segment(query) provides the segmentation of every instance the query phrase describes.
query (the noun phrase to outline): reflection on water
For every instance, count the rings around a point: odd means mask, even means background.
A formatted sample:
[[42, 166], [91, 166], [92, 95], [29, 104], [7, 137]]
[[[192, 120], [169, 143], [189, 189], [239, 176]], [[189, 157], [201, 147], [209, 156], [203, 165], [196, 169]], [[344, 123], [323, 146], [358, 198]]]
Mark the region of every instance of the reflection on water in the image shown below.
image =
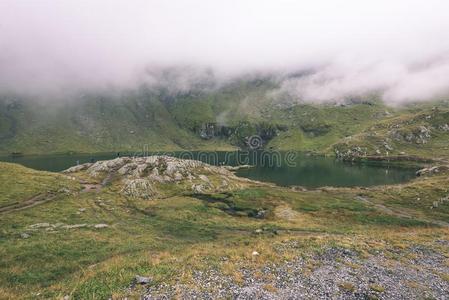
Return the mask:
[[[215, 165], [253, 165], [254, 168], [238, 170], [236, 175], [256, 180], [270, 182], [285, 186], [298, 185], [308, 187], [331, 186], [368, 186], [406, 182], [414, 177], [416, 169], [400, 167], [376, 163], [363, 163], [351, 164], [338, 161], [332, 158], [306, 156], [295, 152], [287, 152], [283, 153], [258, 151], [248, 152], [244, 151], [228, 152], [195, 152], [180, 152], [162, 153], [186, 159], [197, 159]], [[106, 153], [104, 154], [49, 155], [14, 157], [0, 157], [0, 160], [17, 163], [39, 170], [60, 171], [74, 165], [101, 160], [113, 159], [119, 155], [124, 157], [128, 153]], [[161, 153], [145, 153], [148, 155]]]

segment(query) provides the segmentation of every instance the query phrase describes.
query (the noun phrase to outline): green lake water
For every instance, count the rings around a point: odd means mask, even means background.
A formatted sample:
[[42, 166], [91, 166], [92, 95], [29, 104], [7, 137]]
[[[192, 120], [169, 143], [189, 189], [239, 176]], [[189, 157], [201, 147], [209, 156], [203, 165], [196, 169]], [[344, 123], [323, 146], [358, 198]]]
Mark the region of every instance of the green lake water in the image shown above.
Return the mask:
[[[408, 181], [415, 177], [416, 168], [395, 166], [383, 163], [345, 163], [332, 158], [308, 156], [298, 153], [288, 153], [246, 152], [182, 152], [160, 153], [146, 153], [146, 155], [159, 154], [165, 154], [188, 159], [197, 159], [213, 165], [230, 165], [234, 166], [248, 164], [255, 167], [237, 171], [236, 175], [256, 180], [275, 183], [282, 186], [290, 186], [297, 185], [311, 188], [323, 186], [347, 187], [354, 186], [368, 186], [401, 183]], [[46, 155], [14, 157], [0, 157], [0, 161], [14, 162], [34, 169], [58, 172], [75, 165], [93, 161], [112, 159], [118, 156], [132, 155], [128, 153], [107, 153], [103, 154]]]

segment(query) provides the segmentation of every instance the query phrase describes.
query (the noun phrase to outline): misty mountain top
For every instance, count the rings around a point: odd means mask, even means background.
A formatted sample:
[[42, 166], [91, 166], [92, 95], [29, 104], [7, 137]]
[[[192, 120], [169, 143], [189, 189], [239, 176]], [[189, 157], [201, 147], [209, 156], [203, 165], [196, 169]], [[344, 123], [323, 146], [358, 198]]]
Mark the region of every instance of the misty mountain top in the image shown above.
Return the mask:
[[433, 0], [429, 1], [344, 1], [259, 1], [231, 2], [196, 0], [192, 2], [155, 0], [149, 1], [67, 1], [56, 3], [46, 0], [36, 2], [5, 0], [0, 3], [0, 93], [18, 93], [42, 98], [55, 97], [67, 98], [66, 93], [76, 93], [80, 90], [113, 90], [132, 89], [143, 84], [164, 88], [170, 95], [193, 90], [209, 90], [249, 76], [274, 76], [282, 93], [304, 101], [322, 103], [375, 92], [380, 94], [385, 101], [393, 104], [431, 99], [447, 94], [449, 89], [446, 78], [449, 74], [449, 42], [447, 38], [449, 23], [447, 16], [449, 5], [446, 1]]
[[49, 91], [6, 90], [0, 91], [0, 99], [6, 103], [23, 102], [36, 102], [44, 104], [73, 103], [93, 100], [108, 101], [126, 101], [132, 98], [155, 97], [168, 104], [187, 99], [191, 100], [212, 97], [217, 94], [226, 93], [232, 94], [236, 101], [247, 102], [250, 96], [246, 92], [246, 88], [259, 92], [259, 100], [251, 100], [262, 105], [269, 103], [276, 106], [289, 107], [300, 104], [317, 104], [348, 105], [357, 103], [381, 101], [388, 105], [392, 106], [429, 101], [446, 99], [449, 93], [445, 88], [436, 93], [428, 94], [411, 91], [421, 87], [409, 85], [407, 89], [398, 85], [390, 87], [380, 83], [362, 87], [357, 83], [358, 77], [348, 78], [343, 75], [330, 75], [319, 69], [310, 69], [293, 72], [252, 72], [233, 77], [226, 77], [210, 68], [200, 68], [186, 65], [178, 66], [147, 68], [133, 85], [127, 87], [123, 86], [108, 85], [100, 87], [81, 87]]

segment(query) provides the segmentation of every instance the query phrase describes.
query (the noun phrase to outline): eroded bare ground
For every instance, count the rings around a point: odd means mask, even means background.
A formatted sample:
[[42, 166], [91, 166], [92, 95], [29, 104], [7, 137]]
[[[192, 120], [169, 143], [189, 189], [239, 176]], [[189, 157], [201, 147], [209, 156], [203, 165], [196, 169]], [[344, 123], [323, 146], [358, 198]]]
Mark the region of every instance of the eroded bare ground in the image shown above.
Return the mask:
[[[53, 192], [41, 193], [34, 196], [23, 201], [18, 202], [13, 204], [0, 207], [0, 214], [3, 214], [11, 212], [16, 211], [27, 209], [32, 207], [46, 203], [55, 199], [58, 195], [62, 195], [71, 192], [68, 190], [60, 190], [62, 191]], [[104, 184], [90, 183], [80, 180], [80, 183], [83, 189], [82, 188], [81, 192], [100, 192]]]
[[34, 207], [34, 206], [48, 202], [54, 199], [57, 195], [56, 193], [43, 193], [32, 197], [24, 201], [1, 207], [0, 208], [0, 214], [2, 214]]

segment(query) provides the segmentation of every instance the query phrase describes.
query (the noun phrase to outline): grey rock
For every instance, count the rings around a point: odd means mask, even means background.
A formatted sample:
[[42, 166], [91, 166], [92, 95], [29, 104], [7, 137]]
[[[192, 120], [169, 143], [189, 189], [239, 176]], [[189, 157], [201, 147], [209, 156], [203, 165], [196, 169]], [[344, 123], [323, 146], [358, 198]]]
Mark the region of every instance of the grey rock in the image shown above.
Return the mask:
[[[160, 184], [181, 183], [188, 180], [194, 192], [199, 193], [215, 188], [212, 183], [210, 176], [216, 175], [221, 177], [223, 184], [217, 187], [219, 189], [229, 189], [233, 187], [237, 181], [244, 181], [222, 166], [215, 166], [209, 165], [200, 161], [185, 159], [181, 159], [168, 156], [159, 156], [158, 155], [145, 157], [120, 157], [112, 160], [100, 161], [90, 164], [86, 164], [82, 166], [76, 166], [65, 171], [66, 172], [73, 172], [81, 170], [85, 170], [88, 175], [101, 179], [104, 185], [111, 180], [121, 179], [122, 183], [121, 195], [122, 194], [128, 197], [150, 199], [158, 198], [159, 194], [156, 187]], [[179, 187], [189, 189], [184, 185], [179, 185]]]
[[416, 170], [416, 174], [417, 176], [430, 175], [441, 172], [440, 171], [440, 167], [438, 166], [434, 166], [432, 167], [424, 168], [417, 171]]
[[151, 278], [149, 277], [139, 276], [141, 275], [136, 275], [135, 278], [135, 282], [138, 284], [149, 284], [151, 282]]
[[200, 174], [198, 177], [203, 181], [209, 184], [210, 184], [210, 180], [209, 179], [206, 175]]
[[125, 179], [124, 181], [124, 185], [121, 192], [125, 195], [128, 196], [135, 198], [139, 198], [150, 199], [157, 195], [157, 192], [150, 180], [138, 178], [139, 179]]
[[52, 225], [49, 223], [38, 223], [28, 226], [33, 229], [44, 228], [50, 227]]
[[21, 233], [20, 237], [21, 235], [21, 238], [26, 239], [30, 238], [30, 235], [26, 233]]
[[82, 223], [84, 224], [77, 224], [67, 225], [61, 226], [61, 228], [66, 229], [74, 229], [87, 227], [89, 225]]
[[[389, 265], [391, 259], [382, 253], [375, 254], [368, 257], [359, 257], [357, 252], [342, 248], [329, 248], [305, 258], [301, 255], [294, 259], [277, 263], [269, 263], [253, 268], [241, 266], [238, 271], [242, 275], [241, 282], [236, 283], [231, 276], [223, 274], [216, 268], [193, 270], [192, 275], [192, 284], [187, 285], [180, 283], [169, 285], [163, 283], [148, 287], [141, 299], [169, 299], [173, 298], [186, 299], [342, 299], [352, 299], [357, 300], [375, 298], [392, 300], [397, 299], [420, 299], [424, 298], [441, 299], [447, 299], [447, 292], [449, 288], [449, 283], [435, 274], [448, 272], [449, 268], [445, 263], [445, 256], [422, 246], [417, 246], [395, 254], [402, 258], [396, 261], [393, 269]], [[279, 251], [298, 247], [298, 241], [289, 241], [278, 245]], [[418, 282], [426, 287], [425, 292], [402, 283], [407, 282]], [[374, 284], [383, 287], [384, 291], [375, 291], [370, 287]], [[353, 291], [342, 288], [342, 283], [346, 283], [353, 287]], [[316, 267], [304, 273], [311, 260]], [[266, 285], [271, 285], [275, 290], [265, 290]], [[411, 254], [412, 259], [406, 259]]]
[[83, 164], [71, 167], [61, 172], [66, 173], [74, 173], [82, 171], [88, 169], [91, 165], [92, 167], [92, 163], [87, 163]]
[[95, 227], [93, 228], [99, 229], [106, 228], [110, 226], [106, 224], [97, 224], [93, 226]]

